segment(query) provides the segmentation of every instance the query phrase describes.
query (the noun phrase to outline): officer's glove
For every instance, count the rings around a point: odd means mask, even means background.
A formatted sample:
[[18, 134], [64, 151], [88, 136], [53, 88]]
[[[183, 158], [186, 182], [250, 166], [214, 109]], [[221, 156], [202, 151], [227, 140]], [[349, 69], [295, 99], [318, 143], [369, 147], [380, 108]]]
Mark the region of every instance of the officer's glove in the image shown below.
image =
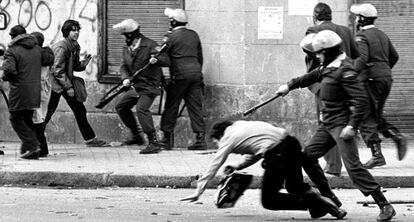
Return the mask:
[[349, 126], [344, 127], [341, 132], [340, 134], [340, 138], [341, 138], [345, 140], [347, 140], [351, 139], [355, 137], [356, 133], [355, 129], [351, 126], [347, 125]]
[[124, 79], [122, 83], [124, 87], [127, 87], [131, 85], [131, 83], [129, 79]]
[[283, 86], [282, 84], [276, 92], [276, 94], [278, 94], [284, 96], [288, 94], [289, 92], [289, 86], [287, 84], [283, 84]]
[[150, 57], [149, 62], [152, 64], [154, 64], [158, 62], [158, 59], [153, 55], [151, 55], [151, 59]]

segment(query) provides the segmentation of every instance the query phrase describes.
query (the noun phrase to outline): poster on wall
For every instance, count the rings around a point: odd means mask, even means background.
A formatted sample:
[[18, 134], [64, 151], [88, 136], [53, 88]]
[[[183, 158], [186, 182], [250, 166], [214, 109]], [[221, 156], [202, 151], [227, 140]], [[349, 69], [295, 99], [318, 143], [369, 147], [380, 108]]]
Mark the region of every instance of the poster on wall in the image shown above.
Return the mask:
[[305, 0], [307, 1], [299, 0], [289, 0], [288, 3], [288, 15], [304, 15], [308, 16], [313, 14], [313, 11], [314, 7], [318, 2], [318, 0]]
[[283, 7], [267, 7], [262, 6], [258, 7], [258, 39], [283, 39]]

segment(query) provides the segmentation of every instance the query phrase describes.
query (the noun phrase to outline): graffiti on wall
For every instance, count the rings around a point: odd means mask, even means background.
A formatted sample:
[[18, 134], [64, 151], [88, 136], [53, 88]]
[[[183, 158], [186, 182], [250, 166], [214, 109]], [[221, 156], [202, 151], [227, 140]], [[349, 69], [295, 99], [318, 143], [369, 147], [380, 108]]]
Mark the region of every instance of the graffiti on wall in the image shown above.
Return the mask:
[[85, 71], [79, 74], [86, 79], [96, 80], [97, 70], [97, 40], [98, 36], [97, 23], [97, 4], [98, 0], [68, 0], [64, 1], [58, 0], [0, 0], [0, 12], [4, 12], [7, 16], [8, 26], [6, 30], [0, 31], [0, 48], [5, 48], [10, 40], [9, 32], [12, 26], [19, 24], [26, 28], [28, 33], [36, 31], [42, 32], [45, 37], [45, 45], [52, 45], [63, 38], [61, 32], [61, 28], [65, 20], [72, 19], [79, 21], [82, 28], [78, 42], [81, 46], [81, 55], [92, 54], [93, 58]]

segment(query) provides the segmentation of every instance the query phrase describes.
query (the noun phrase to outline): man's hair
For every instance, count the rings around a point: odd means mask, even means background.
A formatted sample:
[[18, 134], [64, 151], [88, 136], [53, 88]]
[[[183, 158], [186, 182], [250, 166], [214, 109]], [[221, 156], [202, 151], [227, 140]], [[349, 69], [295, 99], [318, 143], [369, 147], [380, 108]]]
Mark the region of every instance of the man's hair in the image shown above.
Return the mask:
[[330, 7], [325, 3], [319, 2], [321, 3], [316, 4], [316, 5], [314, 8], [314, 10], [313, 15], [316, 20], [321, 21], [331, 21], [332, 19], [332, 11]]
[[62, 33], [65, 38], [69, 36], [70, 31], [72, 31], [74, 27], [79, 30], [81, 29], [79, 22], [74, 20], [66, 20], [63, 25], [61, 29]]
[[15, 25], [17, 26], [12, 27], [9, 34], [10, 35], [12, 39], [19, 35], [24, 34], [26, 34], [26, 30], [23, 26], [19, 25]]
[[42, 33], [38, 32], [32, 32], [31, 35], [35, 37], [37, 40], [39, 46], [42, 47], [44, 42], [44, 35]]
[[235, 122], [231, 120], [222, 120], [213, 124], [213, 125], [210, 131], [210, 138], [220, 140], [224, 134], [224, 132], [228, 126], [230, 126]]

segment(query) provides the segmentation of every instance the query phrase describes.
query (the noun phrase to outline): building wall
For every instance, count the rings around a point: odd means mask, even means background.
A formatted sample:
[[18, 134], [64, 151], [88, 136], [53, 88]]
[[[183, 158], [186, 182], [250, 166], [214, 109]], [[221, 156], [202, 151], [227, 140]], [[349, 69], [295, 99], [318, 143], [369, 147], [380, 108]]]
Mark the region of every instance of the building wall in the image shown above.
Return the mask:
[[[306, 28], [312, 24], [311, 16], [288, 15], [288, 0], [185, 0], [185, 7], [189, 16], [189, 27], [198, 32], [202, 41], [205, 60], [203, 69], [206, 85], [206, 118], [209, 127], [216, 119], [226, 117], [241, 119], [243, 111], [271, 97], [279, 86], [293, 77], [303, 74], [305, 69], [304, 56], [298, 44], [303, 37]], [[82, 28], [79, 40], [82, 54], [89, 53], [93, 54], [93, 59], [85, 72], [77, 73], [86, 79], [89, 96], [86, 103], [89, 119], [98, 136], [109, 141], [119, 141], [125, 138], [127, 131], [114, 112], [113, 103], [103, 111], [93, 108], [100, 98], [113, 85], [97, 83], [98, 42], [99, 34], [97, 0], [69, 0], [65, 1], [53, 0], [1, 1], [0, 7], [11, 17], [8, 29], [0, 32], [0, 43], [6, 46], [10, 39], [8, 33], [11, 27], [19, 23], [27, 27], [28, 32], [41, 31], [45, 34], [45, 45], [51, 44], [61, 39], [60, 27], [66, 19], [74, 19], [80, 21]], [[246, 119], [265, 120], [287, 128], [304, 141], [308, 139], [315, 126], [315, 113], [313, 96], [305, 89], [294, 91], [287, 96], [272, 102], [251, 115]], [[70, 111], [63, 98], [58, 109], [47, 129], [47, 135], [50, 142], [79, 143], [83, 141], [79, 133], [71, 111]], [[257, 10], [259, 6], [280, 6], [284, 8], [283, 29], [283, 40], [257, 40]], [[179, 119], [176, 131], [176, 142], [179, 146], [189, 144], [193, 139], [187, 115], [185, 112], [184, 117]], [[9, 125], [7, 107], [0, 100], [0, 140], [17, 140], [16, 136]], [[348, 24], [348, 1], [324, 1], [330, 5], [334, 12], [334, 22], [341, 24]], [[154, 116], [155, 120], [158, 126], [159, 116]], [[159, 102], [156, 102], [154, 107], [156, 111]]]

